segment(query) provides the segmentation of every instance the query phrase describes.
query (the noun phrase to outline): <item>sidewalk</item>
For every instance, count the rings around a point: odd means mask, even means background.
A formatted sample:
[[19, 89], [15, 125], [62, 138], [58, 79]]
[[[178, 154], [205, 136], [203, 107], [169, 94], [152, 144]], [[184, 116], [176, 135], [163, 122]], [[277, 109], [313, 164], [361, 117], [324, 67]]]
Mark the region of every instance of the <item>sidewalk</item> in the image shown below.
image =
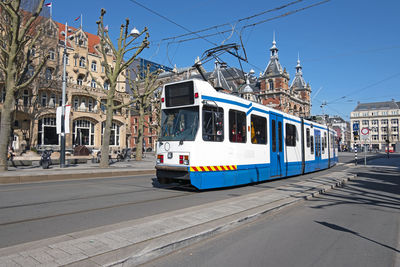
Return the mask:
[[335, 172], [322, 176], [312, 178], [284, 186], [246, 195], [155, 215], [143, 218], [65, 235], [0, 249], [0, 266], [60, 266], [64, 265], [75, 266], [132, 266], [140, 264], [180, 248], [231, 229], [255, 219], [267, 213], [271, 213], [304, 200], [341, 185], [354, 176], [344, 172]]
[[31, 166], [25, 166], [9, 167], [9, 172], [0, 173], [0, 184], [23, 183], [27, 182], [50, 181], [69, 179], [75, 179], [98, 178], [107, 177], [126, 176], [146, 174], [155, 174], [155, 158], [154, 154], [146, 154], [142, 161], [137, 161], [133, 159], [129, 161], [117, 162], [115, 159], [111, 160], [109, 168], [99, 168], [99, 164], [88, 161], [88, 163], [82, 164], [72, 164], [64, 168], [60, 168], [60, 165], [51, 165], [49, 169], [44, 169], [36, 162]]

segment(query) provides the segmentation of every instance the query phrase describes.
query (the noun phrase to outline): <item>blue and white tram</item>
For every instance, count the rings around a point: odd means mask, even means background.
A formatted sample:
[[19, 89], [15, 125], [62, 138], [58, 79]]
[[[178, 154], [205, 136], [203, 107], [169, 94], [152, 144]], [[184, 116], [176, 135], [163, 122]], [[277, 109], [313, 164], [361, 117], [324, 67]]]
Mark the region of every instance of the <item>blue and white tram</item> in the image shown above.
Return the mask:
[[168, 183], [177, 181], [183, 183], [188, 183], [199, 189], [207, 189], [234, 186], [307, 173], [328, 168], [336, 164], [338, 160], [338, 152], [334, 142], [336, 132], [326, 126], [278, 111], [233, 95], [218, 92], [207, 82], [195, 79], [165, 85], [162, 92], [161, 100], [162, 118], [160, 135], [157, 144], [157, 161], [156, 165], [157, 177], [160, 183]]

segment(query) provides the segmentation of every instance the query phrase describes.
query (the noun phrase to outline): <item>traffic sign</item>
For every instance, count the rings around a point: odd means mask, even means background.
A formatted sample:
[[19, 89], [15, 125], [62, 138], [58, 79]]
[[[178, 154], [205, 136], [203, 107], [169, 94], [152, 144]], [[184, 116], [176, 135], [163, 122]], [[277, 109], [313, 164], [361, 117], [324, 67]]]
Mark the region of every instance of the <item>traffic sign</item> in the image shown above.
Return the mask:
[[369, 138], [369, 129], [367, 128], [362, 128], [361, 131], [361, 140], [368, 140]]
[[353, 131], [358, 131], [359, 129], [359, 124], [358, 123], [354, 123], [353, 126]]
[[369, 129], [367, 128], [362, 128], [361, 130], [361, 134], [364, 135], [368, 135], [369, 133]]

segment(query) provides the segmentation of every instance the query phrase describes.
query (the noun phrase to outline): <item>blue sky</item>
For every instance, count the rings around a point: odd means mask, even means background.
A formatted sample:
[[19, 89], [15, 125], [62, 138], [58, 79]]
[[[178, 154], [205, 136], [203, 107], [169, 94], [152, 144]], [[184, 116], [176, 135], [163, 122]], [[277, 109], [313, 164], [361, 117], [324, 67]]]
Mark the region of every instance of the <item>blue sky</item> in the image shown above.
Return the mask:
[[[298, 53], [300, 57], [304, 78], [312, 86], [312, 113], [338, 115], [349, 121], [350, 112], [356, 107], [358, 101], [362, 102], [389, 101], [393, 98], [400, 102], [400, 22], [399, 17], [400, 1], [396, 0], [379, 1], [365, 0], [334, 0], [290, 15], [265, 22], [252, 27], [242, 28], [246, 25], [275, 17], [290, 11], [294, 11], [319, 2], [318, 0], [303, 0], [286, 8], [237, 23], [238, 19], [248, 17], [261, 12], [293, 2], [295, 0], [246, 0], [214, 1], [210, 0], [192, 1], [177, 0], [173, 1], [116, 0], [112, 1], [53, 0], [53, 18], [62, 23], [66, 21], [74, 26], [79, 26], [79, 22], [73, 20], [82, 13], [84, 30], [96, 34], [96, 24], [102, 7], [108, 10], [105, 19], [113, 36], [117, 36], [121, 24], [129, 17], [132, 25], [142, 30], [147, 25], [150, 35], [151, 46], [139, 56], [169, 66], [185, 67], [193, 65], [195, 58], [201, 55], [206, 50], [220, 44], [229, 37], [230, 32], [218, 34], [207, 38], [178, 43], [169, 41], [159, 41], [166, 38], [189, 33], [180, 27], [156, 15], [134, 3], [135, 1], [158, 13], [191, 31], [195, 31], [226, 23], [232, 24], [199, 34], [210, 34], [234, 28], [232, 36], [224, 44], [239, 42], [240, 32], [245, 47], [249, 63], [243, 63], [244, 72], [254, 68], [257, 75], [266, 68], [269, 58], [273, 32], [275, 32], [280, 61], [293, 80]], [[238, 60], [231, 56], [221, 56], [230, 66], [240, 68]], [[211, 62], [204, 66], [210, 71], [214, 66]], [[322, 110], [321, 106], [323, 101], [327, 102]], [[196, 37], [192, 35], [186, 38]]]

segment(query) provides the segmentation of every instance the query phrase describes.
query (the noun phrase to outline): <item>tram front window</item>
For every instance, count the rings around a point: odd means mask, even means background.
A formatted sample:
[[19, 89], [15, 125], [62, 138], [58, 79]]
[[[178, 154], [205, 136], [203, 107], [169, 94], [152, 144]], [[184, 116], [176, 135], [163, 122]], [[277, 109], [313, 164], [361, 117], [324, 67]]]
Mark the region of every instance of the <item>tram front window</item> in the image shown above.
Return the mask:
[[170, 109], [166, 109], [162, 110], [161, 129], [160, 141], [194, 141], [198, 129], [199, 121], [199, 107], [187, 107], [189, 108]]

